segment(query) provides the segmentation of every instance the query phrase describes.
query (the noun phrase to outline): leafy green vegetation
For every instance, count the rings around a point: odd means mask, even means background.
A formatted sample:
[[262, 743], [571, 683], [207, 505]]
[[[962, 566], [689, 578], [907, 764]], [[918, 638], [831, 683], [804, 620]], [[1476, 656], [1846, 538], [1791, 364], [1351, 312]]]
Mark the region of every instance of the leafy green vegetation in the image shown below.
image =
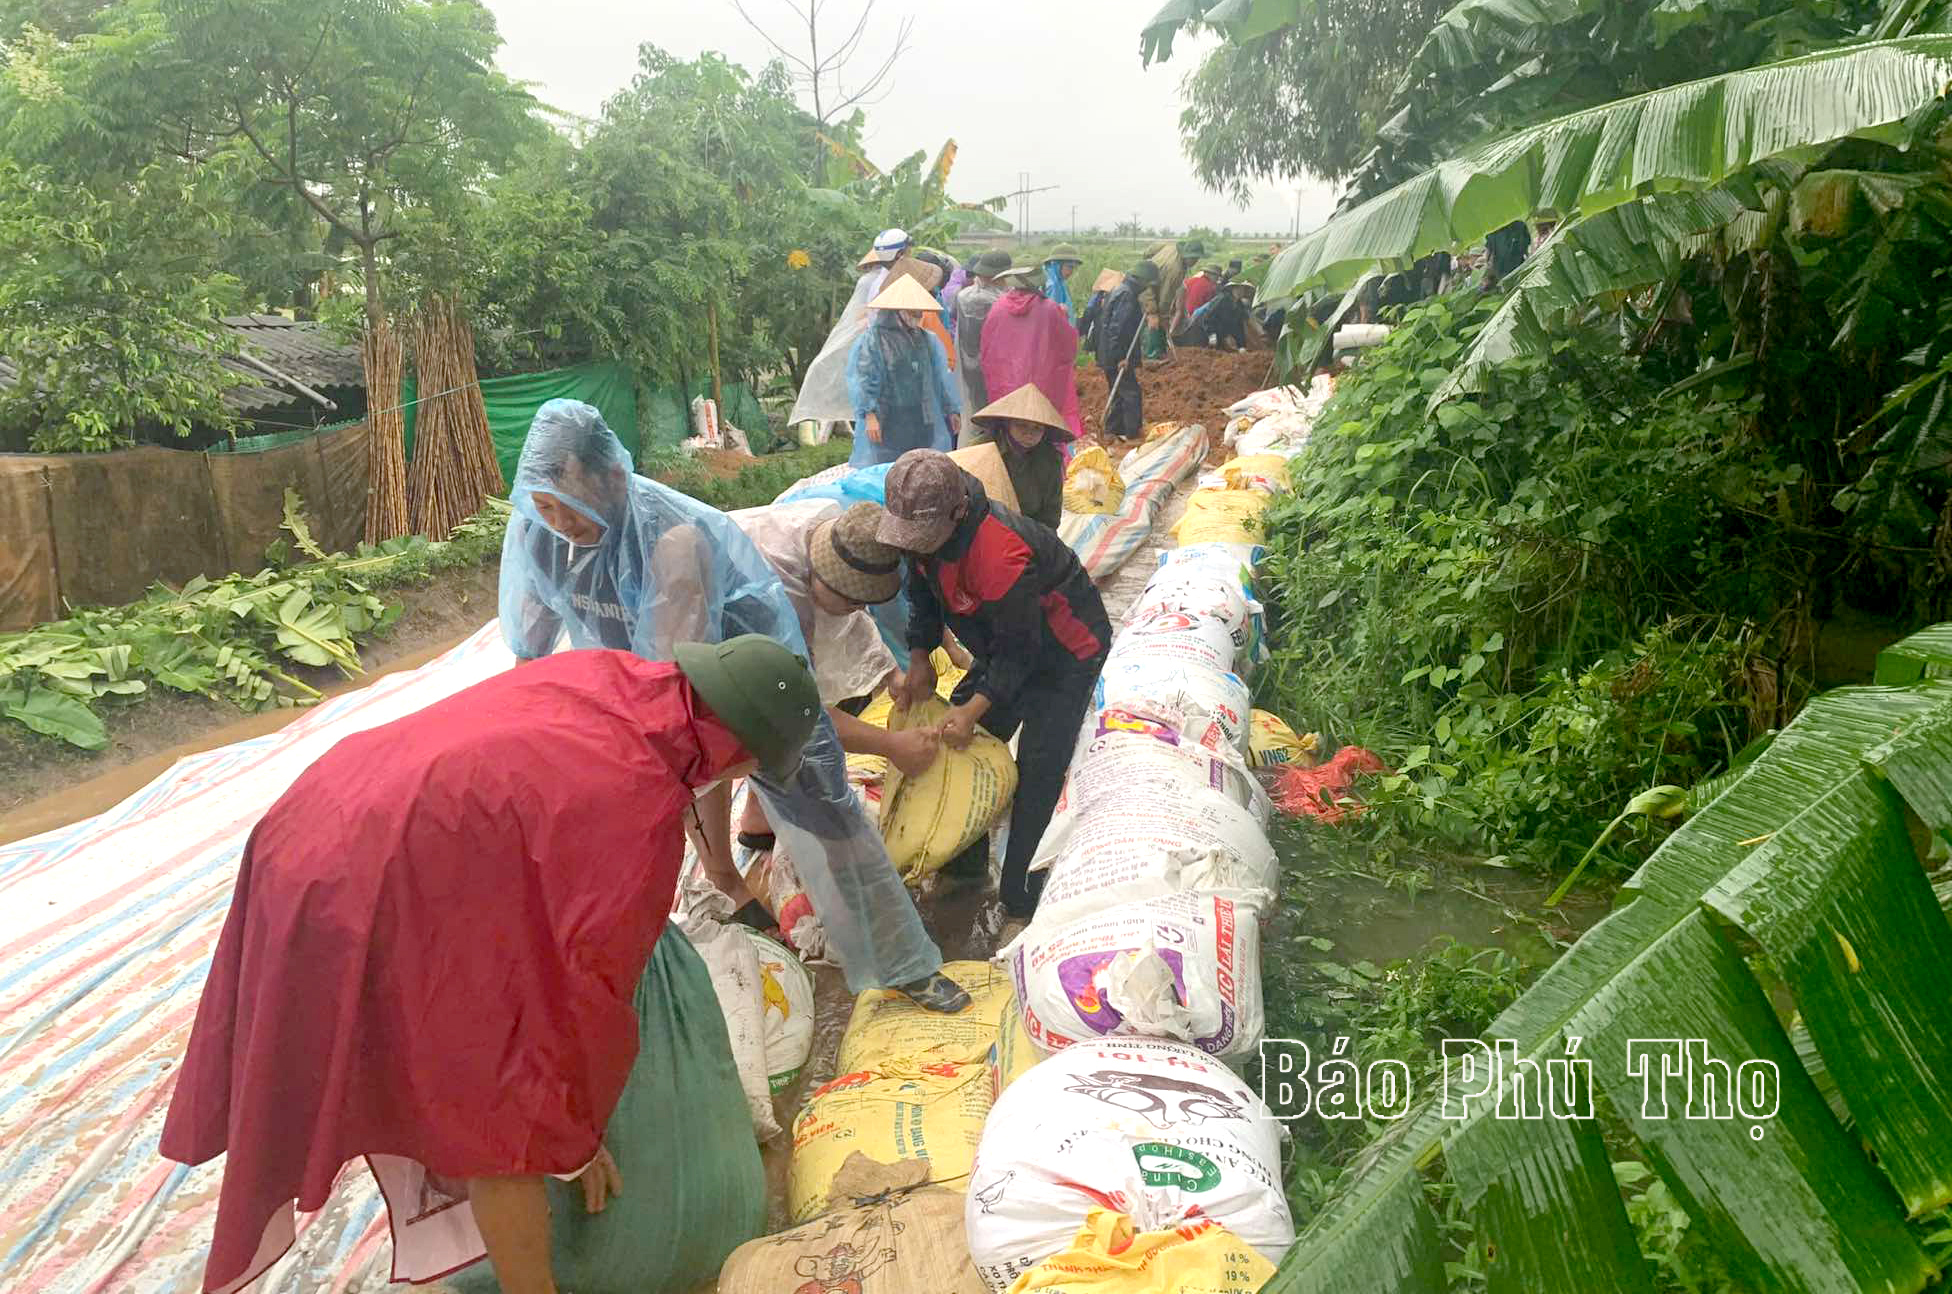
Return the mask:
[[[1675, 401], [1635, 370], [1609, 361], [1610, 342], [1594, 330], [1565, 337], [1548, 357], [1506, 361], [1480, 399], [1428, 408], [1428, 398], [1499, 303], [1468, 289], [1412, 308], [1388, 341], [1343, 378], [1294, 469], [1294, 489], [1268, 512], [1265, 583], [1278, 612], [1277, 650], [1256, 684], [1273, 708], [1378, 751], [1392, 767], [1361, 830], [1407, 832], [1445, 846], [1544, 867], [1570, 865], [1631, 794], [1656, 783], [1688, 785], [1714, 772], [1791, 709], [1808, 681], [1776, 665], [1760, 628], [1794, 599], [1810, 560], [1809, 540], [1779, 522], [1772, 500], [1801, 481], [1804, 469], [1751, 446], [1744, 430], [1753, 399]], [[1639, 823], [1620, 861], [1644, 855], [1652, 828]]]
[[800, 480], [848, 460], [852, 441], [843, 436], [820, 445], [763, 456], [728, 476], [715, 474], [696, 460], [679, 450], [652, 451], [639, 464], [640, 471], [720, 510], [731, 511], [770, 504], [784, 489]]
[[231, 575], [214, 581], [199, 577], [176, 589], [158, 583], [142, 600], [121, 607], [80, 610], [67, 619], [0, 636], [0, 715], [36, 733], [94, 751], [108, 744], [100, 707], [138, 700], [154, 686], [228, 701], [247, 711], [311, 703], [322, 694], [291, 671], [292, 667], [335, 668], [349, 678], [360, 674], [359, 645], [387, 631], [402, 609], [379, 596], [382, 589], [435, 572], [473, 565], [498, 555], [509, 509], [498, 500], [442, 543], [415, 536], [328, 557], [313, 541], [296, 495], [286, 492], [285, 527], [291, 538], [273, 545], [272, 563], [253, 576]]

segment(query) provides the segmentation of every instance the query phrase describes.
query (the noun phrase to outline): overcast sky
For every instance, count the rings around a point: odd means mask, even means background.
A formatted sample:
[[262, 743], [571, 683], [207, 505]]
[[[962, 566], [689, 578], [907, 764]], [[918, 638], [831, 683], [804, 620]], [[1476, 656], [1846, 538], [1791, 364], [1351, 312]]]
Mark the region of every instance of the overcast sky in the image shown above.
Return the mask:
[[[1032, 186], [1061, 186], [1032, 198], [1031, 225], [1039, 229], [1069, 228], [1074, 205], [1077, 228], [1109, 227], [1137, 212], [1144, 225], [1232, 227], [1240, 231], [1287, 231], [1295, 220], [1297, 189], [1263, 185], [1245, 210], [1198, 184], [1179, 144], [1180, 83], [1207, 42], [1182, 39], [1168, 64], [1140, 67], [1139, 30], [1159, 0], [990, 0], [977, 4], [948, 4], [933, 0], [879, 0], [857, 64], [867, 70], [885, 55], [902, 17], [913, 16], [912, 52], [895, 74], [887, 96], [868, 109], [868, 154], [882, 166], [953, 137], [960, 145], [950, 192], [966, 201], [1017, 189], [1019, 172], [1029, 172]], [[551, 105], [590, 117], [634, 75], [638, 44], [649, 41], [682, 58], [712, 49], [756, 71], [771, 52], [725, 0], [486, 0], [506, 41], [499, 64]], [[1334, 204], [1330, 190], [1310, 182], [1301, 197], [1303, 230], [1322, 222]], [[748, 11], [785, 33], [792, 18], [784, 0], [747, 0]], [[832, 27], [851, 26], [862, 0], [826, 0]]]

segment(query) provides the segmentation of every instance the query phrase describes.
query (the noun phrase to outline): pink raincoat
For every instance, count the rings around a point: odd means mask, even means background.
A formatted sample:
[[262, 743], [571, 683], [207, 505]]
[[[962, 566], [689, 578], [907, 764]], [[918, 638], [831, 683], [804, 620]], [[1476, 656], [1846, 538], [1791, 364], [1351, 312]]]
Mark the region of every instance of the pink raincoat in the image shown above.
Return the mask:
[[1075, 437], [1084, 435], [1075, 367], [1080, 337], [1064, 309], [1038, 292], [1014, 288], [996, 302], [982, 328], [981, 367], [990, 399], [999, 399], [1027, 383], [1035, 383], [1061, 414]]

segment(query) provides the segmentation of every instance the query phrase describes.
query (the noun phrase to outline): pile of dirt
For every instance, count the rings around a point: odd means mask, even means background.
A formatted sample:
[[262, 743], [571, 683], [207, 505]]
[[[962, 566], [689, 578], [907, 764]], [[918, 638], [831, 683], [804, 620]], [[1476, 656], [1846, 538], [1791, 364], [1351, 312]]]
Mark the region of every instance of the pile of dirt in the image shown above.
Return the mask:
[[[1223, 352], [1202, 348], [1183, 348], [1163, 362], [1145, 364], [1138, 372], [1147, 423], [1166, 420], [1201, 423], [1217, 434], [1221, 423], [1220, 410], [1245, 396], [1270, 385], [1272, 356], [1266, 351]], [[1088, 434], [1100, 435], [1108, 392], [1103, 372], [1094, 367], [1078, 373], [1082, 416]]]
[[716, 479], [729, 479], [737, 476], [742, 470], [759, 462], [759, 457], [734, 449], [703, 448], [685, 451], [688, 464], [709, 477]]

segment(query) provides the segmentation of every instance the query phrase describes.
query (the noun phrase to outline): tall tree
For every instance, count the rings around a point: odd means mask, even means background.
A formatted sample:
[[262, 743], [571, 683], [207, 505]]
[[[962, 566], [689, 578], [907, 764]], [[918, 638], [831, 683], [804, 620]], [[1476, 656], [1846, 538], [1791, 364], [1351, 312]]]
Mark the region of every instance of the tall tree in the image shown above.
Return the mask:
[[790, 70], [796, 85], [808, 94], [814, 119], [823, 128], [843, 115], [876, 102], [909, 47], [914, 18], [902, 19], [887, 55], [859, 72], [855, 71], [875, 7], [875, 0], [867, 0], [849, 28], [844, 20], [836, 27], [823, 27], [823, 12], [828, 0], [782, 0], [791, 17], [772, 27], [755, 18], [742, 0], [733, 0], [734, 9], [767, 43]]
[[254, 161], [260, 182], [288, 191], [359, 255], [369, 327], [383, 312], [381, 249], [402, 234], [401, 214], [417, 205], [459, 202], [487, 174], [504, 164], [520, 142], [540, 130], [532, 97], [492, 68], [492, 56], [501, 43], [491, 14], [473, 0], [162, 0], [172, 51], [193, 83], [184, 108], [159, 124], [187, 157], [241, 150]]

